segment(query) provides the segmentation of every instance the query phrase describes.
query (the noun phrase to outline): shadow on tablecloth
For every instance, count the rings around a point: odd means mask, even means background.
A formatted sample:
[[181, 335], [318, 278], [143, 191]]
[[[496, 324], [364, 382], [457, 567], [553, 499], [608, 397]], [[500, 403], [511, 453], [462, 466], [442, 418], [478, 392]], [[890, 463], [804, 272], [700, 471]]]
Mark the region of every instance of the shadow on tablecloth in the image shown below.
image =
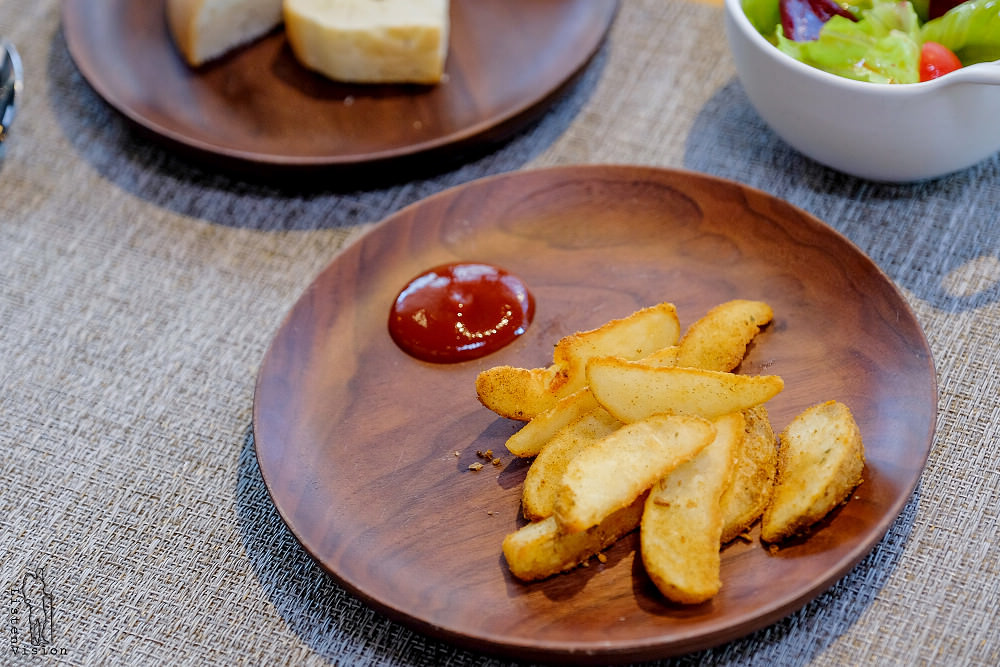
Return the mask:
[[[422, 666], [515, 665], [522, 664], [470, 652], [415, 632], [380, 615], [343, 589], [310, 558], [282, 521], [269, 496], [256, 461], [252, 429], [248, 428], [242, 441], [236, 484], [236, 501], [240, 534], [249, 560], [266, 595], [292, 631], [318, 655], [334, 664]], [[912, 529], [920, 498], [918, 488], [900, 515], [870, 554], [830, 589], [790, 616], [743, 639], [656, 665], [740, 665], [806, 664], [826, 650], [863, 615], [898, 566]]]
[[753, 109], [739, 82], [735, 80], [718, 91], [701, 110], [687, 139], [684, 167], [738, 181], [770, 193], [812, 213], [851, 239], [897, 283], [934, 307], [951, 313], [1000, 302], [1000, 154], [953, 175], [914, 184], [885, 184], [855, 178], [827, 168], [798, 153], [772, 132]]
[[222, 225], [265, 231], [312, 230], [375, 222], [400, 208], [446, 188], [485, 176], [518, 169], [543, 152], [566, 130], [592, 93], [607, 62], [607, 44], [602, 46], [585, 68], [542, 116], [502, 143], [483, 146], [434, 168], [422, 163], [419, 172], [404, 180], [393, 174], [384, 182], [373, 180], [339, 186], [346, 175], [311, 179], [304, 176], [283, 184], [257, 179], [252, 180], [204, 168], [165, 149], [130, 124], [95, 93], [75, 67], [61, 32], [52, 41], [48, 62], [49, 98], [63, 132], [75, 151], [102, 176], [124, 190], [167, 210]]

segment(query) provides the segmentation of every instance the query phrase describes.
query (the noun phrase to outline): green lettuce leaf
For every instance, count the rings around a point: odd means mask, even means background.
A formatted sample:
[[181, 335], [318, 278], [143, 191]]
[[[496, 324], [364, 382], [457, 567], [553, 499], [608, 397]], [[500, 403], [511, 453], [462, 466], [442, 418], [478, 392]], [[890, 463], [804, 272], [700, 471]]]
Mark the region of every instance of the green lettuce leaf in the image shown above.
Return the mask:
[[778, 0], [742, 0], [742, 7], [748, 19], [755, 29], [773, 42], [773, 36], [775, 32], [775, 26], [780, 33], [781, 27], [781, 20], [780, 9]]
[[809, 42], [793, 42], [785, 38], [779, 29], [776, 35], [778, 48], [803, 62], [833, 74], [857, 80], [879, 83], [911, 83], [919, 80], [920, 32], [919, 20], [911, 3], [892, 0], [876, 0], [870, 9], [862, 11], [858, 23], [836, 15], [825, 24], [817, 40]]
[[931, 41], [940, 43], [955, 52], [964, 65], [996, 60], [1000, 60], [1000, 0], [969, 0], [952, 9], [943, 15], [924, 24], [920, 32], [920, 41]]

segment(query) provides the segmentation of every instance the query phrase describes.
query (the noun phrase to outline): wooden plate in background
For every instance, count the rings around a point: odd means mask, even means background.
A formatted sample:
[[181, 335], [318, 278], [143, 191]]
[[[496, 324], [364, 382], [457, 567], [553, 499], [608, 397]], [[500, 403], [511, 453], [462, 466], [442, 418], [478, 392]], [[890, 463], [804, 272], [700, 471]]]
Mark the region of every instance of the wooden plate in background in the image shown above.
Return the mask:
[[[333, 260], [291, 309], [262, 362], [255, 394], [253, 435], [263, 477], [281, 516], [308, 552], [343, 585], [378, 610], [429, 634], [472, 648], [529, 659], [605, 662], [659, 658], [724, 643], [782, 618], [826, 590], [870, 552], [910, 499], [929, 452], [935, 422], [936, 382], [929, 349], [913, 313], [889, 279], [850, 242], [819, 220], [761, 191], [702, 175], [649, 168], [586, 166], [532, 171], [494, 177], [443, 192], [399, 211]], [[518, 426], [480, 407], [473, 388], [476, 373], [491, 365], [548, 366], [556, 339], [660, 301], [675, 302], [684, 327], [717, 303], [734, 298], [766, 299], [776, 319], [754, 342], [740, 372], [780, 374], [786, 389], [768, 404], [776, 431], [806, 406], [836, 398], [852, 407], [866, 443], [868, 467], [855, 497], [806, 539], [769, 556], [758, 540], [727, 545], [722, 556], [723, 591], [711, 602], [689, 608], [665, 602], [642, 571], [634, 533], [607, 551], [608, 561], [528, 585], [511, 578], [501, 554], [501, 539], [519, 526], [519, 495], [527, 464], [508, 455], [503, 442]], [[459, 260], [485, 261], [504, 267], [525, 278], [537, 300], [536, 320], [518, 342], [487, 358], [454, 366], [417, 362], [394, 346], [385, 327], [394, 295], [412, 276], [436, 264]], [[478, 449], [499, 454], [504, 465], [470, 472]]]
[[560, 91], [580, 72], [597, 50], [617, 11], [617, 0], [453, 0], [450, 48], [446, 65], [447, 82], [436, 86], [362, 86], [339, 84], [306, 70], [296, 62], [281, 30], [198, 70], [188, 69], [174, 47], [164, 20], [164, 0], [63, 0], [62, 26], [71, 56], [87, 81], [108, 103], [141, 128], [180, 150], [221, 164], [268, 167], [352, 166], [391, 161], [418, 154], [456, 152], [478, 144], [500, 141], [539, 116]]

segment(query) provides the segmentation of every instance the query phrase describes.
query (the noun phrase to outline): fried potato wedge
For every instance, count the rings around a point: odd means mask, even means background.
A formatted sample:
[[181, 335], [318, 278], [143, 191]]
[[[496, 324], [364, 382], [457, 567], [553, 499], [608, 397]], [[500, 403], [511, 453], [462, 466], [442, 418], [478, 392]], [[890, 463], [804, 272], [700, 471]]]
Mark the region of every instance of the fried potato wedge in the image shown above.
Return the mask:
[[731, 480], [720, 501], [723, 518], [722, 543], [727, 543], [744, 533], [760, 518], [771, 499], [777, 464], [777, 439], [773, 430], [766, 407], [759, 405], [744, 411], [745, 430], [736, 452]]
[[556, 344], [553, 354], [554, 364], [565, 370], [567, 380], [566, 385], [573, 392], [586, 385], [586, 367], [589, 360], [596, 357], [613, 356], [633, 360], [642, 358], [656, 351], [676, 344], [680, 335], [680, 325], [675, 306], [666, 302], [639, 310], [626, 317], [614, 320], [596, 329], [566, 336]]
[[560, 370], [556, 365], [547, 367], [530, 369], [508, 366], [498, 366], [487, 369], [478, 374], [476, 380], [476, 389], [477, 397], [484, 406], [503, 417], [520, 421], [528, 421], [538, 414], [551, 408], [558, 399], [549, 389], [556, 383]]
[[680, 350], [679, 345], [673, 345], [655, 351], [639, 360], [646, 365], [657, 367], [669, 367], [676, 366]]
[[586, 387], [560, 399], [552, 408], [537, 415], [511, 436], [506, 443], [506, 447], [514, 456], [529, 457], [537, 456], [545, 444], [556, 435], [559, 431], [600, 406]]
[[527, 471], [522, 488], [522, 511], [525, 517], [532, 520], [539, 520], [552, 515], [562, 479], [569, 462], [582, 451], [615, 432], [622, 424], [602, 408], [597, 407], [581, 416], [576, 420], [559, 431], [546, 443]]
[[665, 597], [681, 604], [697, 604], [712, 598], [721, 589], [721, 568], [720, 541], [723, 524], [720, 499], [729, 482], [737, 447], [744, 434], [744, 417], [738, 412], [720, 418], [714, 422], [716, 434], [711, 443], [689, 461], [680, 465], [653, 486], [645, 502], [640, 529], [641, 554], [643, 565], [654, 583]]
[[618, 356], [628, 359], [639, 359], [653, 352], [676, 344], [680, 335], [680, 327], [675, 306], [669, 303], [660, 304], [641, 309], [623, 318], [613, 320], [596, 329], [569, 335], [557, 342], [553, 354], [554, 363], [549, 367], [528, 369], [505, 366], [499, 366], [484, 370], [477, 376], [476, 387], [477, 397], [484, 406], [503, 417], [523, 421], [527, 421], [554, 407], [559, 400], [586, 386], [586, 363], [595, 356]]
[[774, 543], [802, 534], [836, 507], [848, 499], [855, 487], [861, 483], [865, 459], [864, 447], [859, 429], [849, 408], [839, 401], [828, 401], [809, 408], [794, 418], [781, 433], [778, 453], [777, 476], [772, 500], [762, 516], [761, 537], [765, 542]]
[[528, 524], [507, 535], [503, 541], [502, 550], [510, 570], [515, 577], [525, 581], [538, 580], [573, 568], [617, 541], [639, 526], [645, 499], [645, 493], [628, 506], [613, 513], [598, 524], [585, 531], [570, 533], [562, 532], [554, 517]]
[[774, 375], [750, 376], [723, 372], [681, 367], [655, 367], [618, 358], [605, 357], [591, 360], [587, 372], [590, 390], [599, 403], [613, 415], [624, 423], [636, 422], [657, 414], [684, 414], [695, 415], [711, 420], [733, 412], [739, 412], [770, 400], [782, 390], [784, 385], [782, 377]]
[[720, 371], [730, 371], [737, 367], [745, 356], [747, 347], [760, 330], [773, 320], [773, 312], [770, 306], [763, 301], [743, 300], [732, 300], [714, 307], [704, 316], [689, 326], [678, 344], [677, 366], [697, 368]]
[[635, 498], [644, 493], [658, 480], [678, 465], [690, 459], [711, 442], [715, 435], [715, 427], [708, 421], [695, 416], [655, 415], [647, 419], [623, 426], [607, 437], [579, 452], [566, 467], [556, 499], [554, 514], [562, 530], [572, 533], [586, 530], [614, 512], [632, 503]]
[[[506, 441], [506, 447], [513, 455], [521, 457], [536, 457], [545, 443], [549, 440], [561, 429], [599, 406], [599, 405], [587, 386], [561, 399], [549, 409], [536, 415]], [[675, 365], [679, 349], [675, 344], [653, 352], [641, 360], [644, 364], [660, 367], [667, 367]]]

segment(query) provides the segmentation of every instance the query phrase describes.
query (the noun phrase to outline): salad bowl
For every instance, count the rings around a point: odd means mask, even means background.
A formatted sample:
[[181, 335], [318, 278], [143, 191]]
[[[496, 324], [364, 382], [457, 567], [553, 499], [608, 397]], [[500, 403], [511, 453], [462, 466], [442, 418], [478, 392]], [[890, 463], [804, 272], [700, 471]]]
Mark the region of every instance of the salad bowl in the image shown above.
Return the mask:
[[886, 182], [915, 182], [939, 177], [970, 167], [1000, 150], [1000, 61], [972, 65], [930, 81], [904, 84], [874, 83], [841, 77], [796, 60], [771, 44], [752, 24], [744, 12], [741, 0], [725, 0], [725, 31], [738, 76], [752, 106], [777, 135], [801, 153], [826, 166], [861, 178]]

